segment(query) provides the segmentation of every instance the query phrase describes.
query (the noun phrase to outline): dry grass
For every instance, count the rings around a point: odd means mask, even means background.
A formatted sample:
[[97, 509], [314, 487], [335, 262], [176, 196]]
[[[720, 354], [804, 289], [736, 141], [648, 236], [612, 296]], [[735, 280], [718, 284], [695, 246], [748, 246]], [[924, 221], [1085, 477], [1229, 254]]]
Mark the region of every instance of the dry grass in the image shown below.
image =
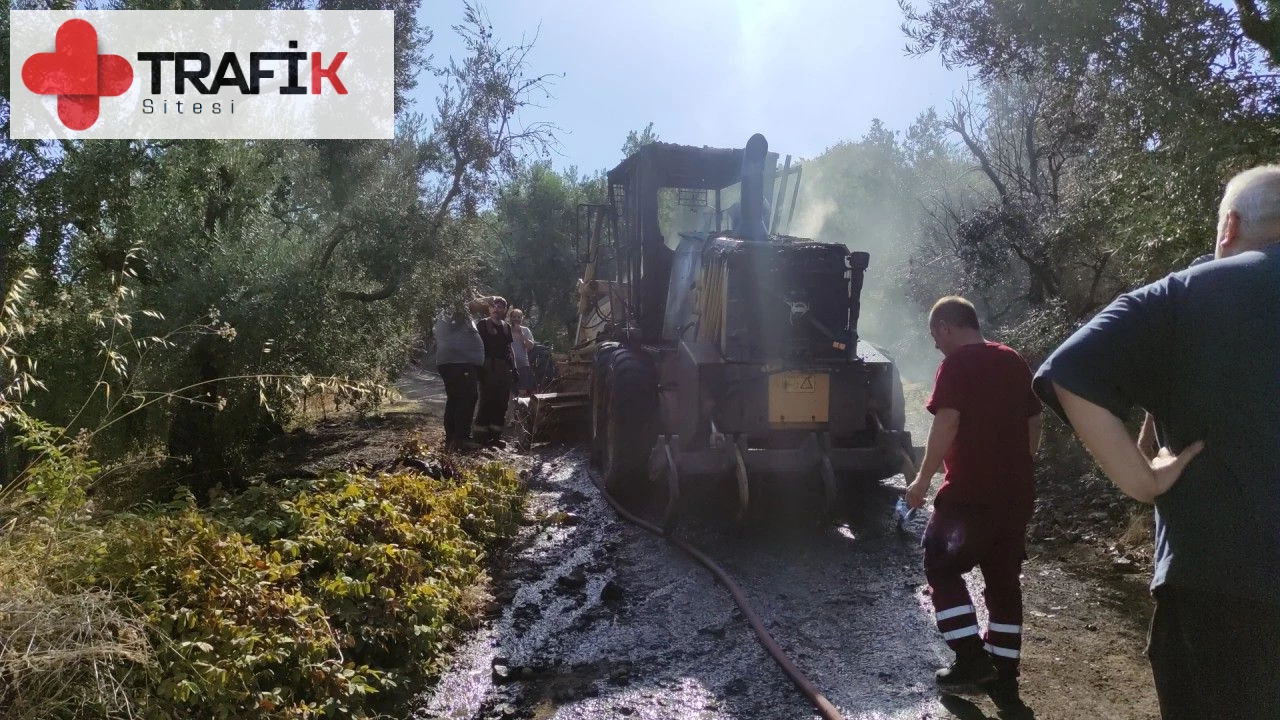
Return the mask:
[[473, 627], [478, 625], [496, 600], [490, 591], [492, 587], [492, 579], [487, 571], [482, 570], [479, 574], [474, 583], [463, 590], [461, 598], [461, 614], [470, 620]]
[[1154, 522], [1153, 513], [1150, 508], [1139, 507], [1135, 509], [1130, 516], [1127, 527], [1116, 543], [1118, 549], [1131, 555], [1136, 555], [1149, 559], [1153, 556], [1154, 534]]
[[351, 394], [324, 388], [314, 388], [302, 394], [292, 404], [289, 423], [285, 426], [287, 430], [310, 426], [325, 420], [347, 420], [367, 415], [388, 404], [398, 402], [403, 399], [393, 386], [373, 390], [367, 398], [359, 398]]
[[152, 656], [141, 619], [125, 615], [120, 609], [125, 606], [120, 597], [99, 589], [60, 595], [33, 584], [7, 584], [0, 587], [0, 711], [7, 720], [78, 717], [82, 716], [133, 717], [127, 682], [129, 674], [147, 666]]

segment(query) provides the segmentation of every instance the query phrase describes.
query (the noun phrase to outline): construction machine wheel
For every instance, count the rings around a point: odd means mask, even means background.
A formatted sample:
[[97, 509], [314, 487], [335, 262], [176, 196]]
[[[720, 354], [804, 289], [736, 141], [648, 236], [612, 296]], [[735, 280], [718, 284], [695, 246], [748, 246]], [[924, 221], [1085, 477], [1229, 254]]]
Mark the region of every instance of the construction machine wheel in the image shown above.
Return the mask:
[[658, 400], [656, 371], [650, 359], [641, 352], [620, 346], [612, 351], [604, 378], [604, 437], [601, 446], [601, 468], [605, 486], [610, 493], [619, 496], [638, 492], [648, 481], [648, 459], [655, 441]]

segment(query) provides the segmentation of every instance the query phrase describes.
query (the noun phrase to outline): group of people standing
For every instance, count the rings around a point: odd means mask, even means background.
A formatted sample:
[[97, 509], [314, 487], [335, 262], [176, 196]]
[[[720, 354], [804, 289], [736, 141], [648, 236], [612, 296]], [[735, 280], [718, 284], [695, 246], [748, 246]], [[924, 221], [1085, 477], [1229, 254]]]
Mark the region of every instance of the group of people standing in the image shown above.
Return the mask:
[[[1023, 632], [1021, 565], [1026, 556], [1025, 534], [1034, 506], [1034, 456], [1040, 439], [1042, 406], [1070, 425], [1105, 475], [1130, 497], [1155, 506], [1155, 566], [1151, 587], [1155, 602], [1147, 649], [1163, 720], [1280, 717], [1280, 411], [1280, 164], [1255, 168], [1230, 179], [1220, 203], [1214, 253], [1157, 281], [1118, 297], [1050, 354], [1035, 374], [1015, 350], [984, 338], [973, 306], [960, 297], [942, 298], [930, 312], [930, 332], [943, 357], [927, 407], [933, 416], [925, 457], [905, 496], [908, 506], [922, 507], [935, 472], [945, 463], [945, 476], [923, 537], [924, 565], [940, 634], [955, 653], [955, 661], [936, 675], [939, 688], [953, 693], [985, 692], [1004, 709], [1023, 708], [1017, 689]], [[963, 575], [978, 566], [983, 573], [989, 622], [983, 632]], [[1135, 407], [1146, 413], [1136, 442], [1124, 421]]]
[[513, 390], [520, 396], [532, 392], [534, 384], [529, 352], [536, 346], [531, 330], [523, 324], [524, 312], [517, 308], [509, 309], [506, 300], [498, 295], [476, 299], [449, 309], [436, 320], [434, 327], [437, 369], [445, 385], [446, 403], [443, 421], [446, 449], [452, 451], [471, 451], [483, 446], [502, 446], [508, 406]]
[[[936, 676], [943, 691], [987, 693], [1012, 718], [1025, 708], [1017, 693], [1023, 634], [1022, 566], [1035, 497], [1034, 460], [1040, 440], [1044, 406], [1071, 427], [1103, 471], [1127, 496], [1155, 506], [1154, 612], [1147, 647], [1163, 720], [1218, 718], [1280, 719], [1280, 410], [1280, 164], [1251, 169], [1228, 182], [1220, 205], [1214, 255], [1119, 297], [1051, 353], [1035, 374], [1013, 348], [985, 339], [973, 304], [956, 295], [937, 301], [929, 316], [930, 335], [943, 355], [926, 408], [933, 416], [924, 458], [905, 495], [908, 506], [922, 507], [936, 471], [946, 469], [923, 540], [925, 570], [939, 632], [956, 655]], [[511, 386], [528, 391], [532, 335], [501, 297], [489, 297], [455, 309], [435, 324], [438, 366], [448, 394], [444, 428], [450, 448], [474, 448], [472, 411], [480, 400], [473, 429], [480, 441], [500, 443]], [[963, 575], [978, 567], [983, 572], [988, 620], [984, 631]], [[1123, 420], [1137, 407], [1147, 413], [1139, 438], [1132, 437]]]

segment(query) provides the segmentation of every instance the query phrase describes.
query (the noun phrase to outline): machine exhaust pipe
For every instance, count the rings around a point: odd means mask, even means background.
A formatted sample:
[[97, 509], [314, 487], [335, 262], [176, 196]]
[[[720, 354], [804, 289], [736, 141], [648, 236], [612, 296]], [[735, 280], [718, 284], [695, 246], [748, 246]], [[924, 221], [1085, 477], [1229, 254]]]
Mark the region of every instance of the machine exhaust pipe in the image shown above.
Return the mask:
[[763, 199], [763, 172], [768, 149], [767, 139], [761, 134], [755, 133], [747, 142], [743, 152], [741, 179], [741, 220], [742, 234], [749, 239], [762, 241], [767, 238], [768, 232], [764, 222]]

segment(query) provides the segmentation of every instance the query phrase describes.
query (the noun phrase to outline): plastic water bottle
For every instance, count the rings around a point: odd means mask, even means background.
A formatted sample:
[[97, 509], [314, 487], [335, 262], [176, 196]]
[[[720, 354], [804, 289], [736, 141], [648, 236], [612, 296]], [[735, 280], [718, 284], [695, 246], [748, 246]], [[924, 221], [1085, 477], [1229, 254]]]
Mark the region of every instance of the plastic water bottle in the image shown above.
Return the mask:
[[903, 497], [899, 497], [895, 506], [895, 514], [899, 524], [910, 520], [914, 515], [916, 510], [908, 507]]

